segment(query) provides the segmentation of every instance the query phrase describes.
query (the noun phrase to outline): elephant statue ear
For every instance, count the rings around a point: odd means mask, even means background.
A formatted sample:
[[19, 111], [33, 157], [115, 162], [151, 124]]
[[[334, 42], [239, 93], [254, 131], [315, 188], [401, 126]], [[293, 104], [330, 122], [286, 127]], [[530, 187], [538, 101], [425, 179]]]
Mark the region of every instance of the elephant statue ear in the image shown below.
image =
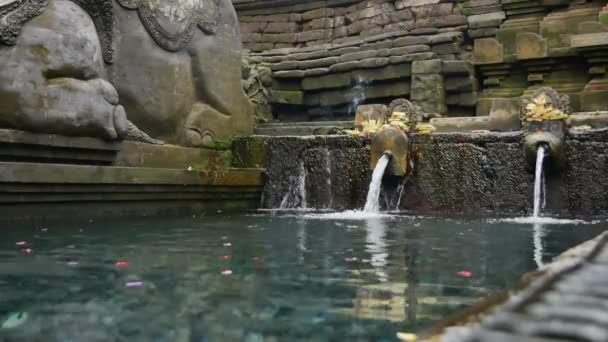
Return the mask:
[[113, 7], [112, 0], [71, 0], [87, 12], [92, 19], [96, 28], [101, 45], [103, 55], [105, 62], [111, 64], [114, 60], [114, 56], [115, 52], [113, 44], [114, 20]]
[[0, 0], [0, 44], [10, 45], [14, 45], [19, 35], [24, 24], [33, 18], [41, 14], [47, 6], [48, 0]]

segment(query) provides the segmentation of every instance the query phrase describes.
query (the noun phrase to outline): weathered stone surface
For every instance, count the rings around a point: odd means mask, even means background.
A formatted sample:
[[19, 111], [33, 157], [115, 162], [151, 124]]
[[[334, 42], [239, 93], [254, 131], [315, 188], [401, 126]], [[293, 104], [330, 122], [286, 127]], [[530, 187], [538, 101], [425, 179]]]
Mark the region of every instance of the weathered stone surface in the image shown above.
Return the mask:
[[503, 45], [499, 43], [496, 39], [490, 38], [485, 39], [476, 39], [474, 47], [474, 53], [475, 63], [480, 64], [489, 64], [500, 63], [504, 62], [504, 50]]
[[285, 23], [281, 23], [277, 22], [275, 23], [271, 22], [265, 27], [263, 31], [266, 33], [287, 33], [296, 32], [297, 28], [297, 27], [296, 23], [291, 22]]
[[526, 59], [533, 59], [546, 57], [548, 53], [547, 41], [537, 34], [533, 33], [521, 33], [517, 35], [516, 46], [516, 53], [518, 58], [523, 60]]
[[[442, 75], [438, 74], [416, 74], [415, 71], [412, 77], [411, 92], [411, 99], [417, 103], [425, 112], [443, 115], [447, 113], [447, 106], [445, 102], [445, 89]], [[417, 68], [413, 65], [413, 69]], [[413, 63], [418, 63], [418, 61]]]
[[583, 126], [588, 125], [595, 129], [608, 128], [608, 112], [594, 112], [590, 113], [576, 113], [570, 116], [570, 122], [572, 127]]
[[288, 70], [284, 71], [277, 71], [273, 73], [273, 77], [278, 78], [301, 78], [305, 77], [306, 73], [306, 71], [302, 70]]
[[318, 30], [313, 30], [301, 32], [298, 33], [296, 39], [290, 42], [294, 43], [295, 42], [305, 42], [317, 40], [321, 40], [329, 36], [329, 31], [327, 31], [323, 29], [316, 29]]
[[372, 58], [377, 56], [377, 51], [373, 50], [369, 50], [365, 51], [356, 52], [345, 54], [339, 57], [339, 62], [342, 63], [352, 61], [357, 61], [369, 58]]
[[477, 79], [471, 76], [466, 76], [462, 77], [449, 77], [445, 79], [444, 83], [446, 91], [451, 92], [469, 92], [477, 89]]
[[270, 95], [268, 100], [270, 103], [285, 104], [304, 104], [303, 100], [304, 96], [303, 92], [299, 91], [285, 91], [273, 90]]
[[430, 37], [426, 36], [407, 36], [409, 37], [405, 37], [399, 38], [394, 40], [393, 45], [395, 47], [405, 46], [416, 45], [421, 45], [428, 44], [431, 42]]
[[454, 54], [458, 53], [462, 51], [461, 44], [459, 43], [444, 43], [446, 44], [442, 44], [434, 45], [431, 50], [437, 54]]
[[440, 2], [440, 0], [396, 0], [395, 5], [396, 9], [400, 9], [418, 6], [422, 6], [432, 4], [436, 4]]
[[317, 59], [324, 58], [329, 56], [329, 52], [325, 49], [321, 49], [315, 51], [300, 53], [293, 54], [291, 55], [285, 56], [286, 59], [291, 60], [304, 60]]
[[464, 61], [443, 61], [443, 72], [447, 74], [473, 74], [474, 70], [473, 66], [470, 62]]
[[298, 41], [299, 37], [299, 35], [295, 33], [264, 33], [262, 36], [261, 40], [264, 42], [273, 43], [294, 43]]
[[351, 78], [350, 74], [346, 73], [341, 73], [337, 74], [332, 74], [319, 77], [315, 77], [305, 78], [302, 81], [302, 89], [307, 90], [326, 89], [347, 87], [351, 85]]
[[319, 97], [319, 104], [322, 106], [331, 106], [348, 103], [351, 103], [351, 99], [355, 96], [359, 96], [362, 94], [368, 99], [405, 96], [410, 93], [410, 83], [403, 81], [397, 82], [385, 83], [377, 85], [372, 85], [362, 88], [358, 88], [354, 87], [341, 90], [334, 90], [321, 93]]
[[303, 70], [317, 68], [327, 67], [334, 64], [339, 62], [339, 57], [325, 57], [327, 58], [308, 60], [304, 61], [300, 61], [298, 65], [298, 68]]
[[330, 50], [329, 52], [331, 56], [338, 56], [351, 53], [358, 52], [360, 51], [360, 47], [356, 47], [352, 46], [354, 47], [349, 47], [339, 48], [334, 50]]
[[443, 61], [439, 59], [435, 59], [431, 60], [419, 61], [414, 61], [412, 65], [412, 72], [415, 74], [440, 74], [443, 69]]
[[[347, 136], [318, 136], [313, 138], [281, 137], [256, 137], [248, 138], [247, 145], [251, 144], [251, 140], [257, 140], [264, 139], [268, 147], [268, 156], [269, 164], [267, 168], [268, 177], [264, 189], [264, 199], [263, 208], [275, 208], [279, 206], [303, 167], [308, 170], [326, 170], [330, 165], [330, 171], [323, 178], [314, 174], [306, 178], [306, 183], [311, 185], [307, 194], [307, 202], [318, 208], [329, 207], [336, 209], [358, 208], [364, 206], [369, 178], [368, 172], [369, 158], [369, 152], [364, 141], [359, 139], [353, 139]], [[329, 188], [327, 179], [331, 180]], [[314, 182], [322, 180], [322, 184]]]
[[410, 9], [414, 14], [417, 20], [420, 20], [421, 18], [436, 17], [441, 17], [451, 15], [453, 10], [453, 3], [446, 2], [444, 3], [437, 3], [411, 7]]
[[352, 61], [341, 63], [335, 64], [329, 67], [331, 72], [342, 72], [360, 68], [374, 68], [382, 66], [387, 65], [389, 61], [388, 58], [370, 58], [359, 61]]
[[479, 117], [464, 117], [442, 118], [437, 118], [431, 119], [431, 123], [437, 130], [437, 132], [470, 132], [478, 130], [492, 130], [492, 125], [491, 118], [488, 116], [483, 116]]
[[[97, 137], [112, 140], [122, 139], [126, 137], [127, 119], [124, 108], [120, 105], [118, 94], [113, 86], [103, 78], [105, 72], [101, 48], [94, 23], [79, 6], [69, 1], [58, 1], [51, 1], [42, 14], [24, 25], [15, 46], [5, 46], [0, 44], [0, 126], [34, 132]], [[57, 29], [55, 23], [64, 23]], [[4, 16], [0, 14], [0, 22]]]
[[410, 46], [400, 47], [389, 49], [388, 51], [390, 56], [398, 56], [409, 55], [415, 53], [429, 52], [431, 50], [429, 46], [427, 45], [412, 45]]
[[388, 41], [383, 41], [371, 43], [366, 43], [361, 46], [362, 51], [363, 50], [375, 50], [388, 49], [393, 47], [393, 42], [390, 40], [386, 40]]
[[300, 65], [298, 61], [284, 61], [282, 62], [276, 63], [271, 65], [272, 70], [275, 71], [287, 70], [298, 69]]
[[414, 206], [419, 210], [446, 210], [452, 212], [469, 213], [479, 215], [484, 210], [491, 212], [507, 212], [521, 214], [526, 213], [532, 205], [530, 195], [533, 190], [533, 176], [526, 169], [522, 151], [521, 133], [481, 134], [454, 134], [440, 133], [429, 136], [421, 136], [413, 138], [419, 153], [416, 163], [417, 167], [416, 190], [419, 199]]
[[313, 69], [309, 69], [305, 71], [305, 76], [307, 77], [323, 75], [329, 73], [329, 68], [317, 68]]
[[456, 26], [467, 25], [467, 17], [463, 15], [450, 14], [445, 16], [439, 17], [433, 17], [421, 18], [416, 20], [416, 28], [439, 28]]
[[501, 11], [499, 12], [495, 12], [468, 16], [467, 19], [469, 26], [469, 28], [473, 29], [477, 29], [485, 27], [496, 27], [501, 25], [506, 18], [505, 12]]

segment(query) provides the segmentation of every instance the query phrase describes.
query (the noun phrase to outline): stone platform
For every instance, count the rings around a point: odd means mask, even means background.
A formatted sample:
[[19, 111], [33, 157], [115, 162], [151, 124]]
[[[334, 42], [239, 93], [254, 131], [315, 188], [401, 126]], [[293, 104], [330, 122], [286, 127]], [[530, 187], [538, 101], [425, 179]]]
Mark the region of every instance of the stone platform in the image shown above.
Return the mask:
[[84, 215], [88, 217], [134, 215], [148, 215], [173, 212], [182, 214], [214, 212], [218, 210], [241, 210], [254, 209], [259, 206], [263, 182], [263, 169], [235, 169], [230, 167], [231, 151], [222, 151], [187, 148], [169, 145], [152, 145], [132, 142], [110, 143], [95, 139], [35, 134], [11, 130], [0, 130], [0, 213], [5, 219], [42, 218], [59, 217], [67, 215]]

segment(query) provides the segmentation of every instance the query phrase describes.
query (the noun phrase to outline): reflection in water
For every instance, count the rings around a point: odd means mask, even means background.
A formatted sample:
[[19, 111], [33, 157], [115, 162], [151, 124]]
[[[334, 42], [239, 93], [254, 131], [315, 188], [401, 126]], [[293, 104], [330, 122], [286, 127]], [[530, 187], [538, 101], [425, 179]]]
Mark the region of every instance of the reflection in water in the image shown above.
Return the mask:
[[371, 218], [366, 220], [366, 249], [371, 255], [371, 265], [375, 267], [375, 271], [379, 281], [385, 282], [389, 279], [385, 271], [388, 256], [387, 249], [387, 244], [385, 240], [386, 236], [386, 227], [382, 218]]
[[307, 250], [306, 243], [307, 243], [306, 230], [306, 226], [303, 221], [298, 222], [297, 232], [297, 236], [298, 258], [298, 262], [299, 264], [303, 264], [305, 260], [305, 254]]
[[533, 226], [533, 234], [534, 256], [534, 260], [539, 270], [544, 266], [543, 259], [544, 248], [543, 247], [543, 242], [542, 240], [545, 234], [544, 228], [543, 224], [539, 223], [535, 223]]

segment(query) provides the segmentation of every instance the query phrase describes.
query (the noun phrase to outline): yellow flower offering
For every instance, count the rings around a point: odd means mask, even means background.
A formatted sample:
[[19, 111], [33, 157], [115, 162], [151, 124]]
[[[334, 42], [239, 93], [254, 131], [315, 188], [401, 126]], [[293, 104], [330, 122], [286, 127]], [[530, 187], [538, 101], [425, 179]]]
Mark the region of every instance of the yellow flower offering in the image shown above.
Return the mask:
[[568, 118], [568, 115], [562, 112], [561, 110], [553, 108], [551, 105], [547, 104], [547, 100], [544, 95], [540, 95], [540, 96], [534, 99], [531, 103], [526, 106], [526, 120], [530, 122], [533, 121], [543, 121], [548, 120], [550, 121], [563, 120]]
[[417, 130], [419, 134], [423, 135], [432, 133], [436, 131], [436, 129], [433, 125], [429, 124], [419, 124], [416, 126], [416, 130]]

